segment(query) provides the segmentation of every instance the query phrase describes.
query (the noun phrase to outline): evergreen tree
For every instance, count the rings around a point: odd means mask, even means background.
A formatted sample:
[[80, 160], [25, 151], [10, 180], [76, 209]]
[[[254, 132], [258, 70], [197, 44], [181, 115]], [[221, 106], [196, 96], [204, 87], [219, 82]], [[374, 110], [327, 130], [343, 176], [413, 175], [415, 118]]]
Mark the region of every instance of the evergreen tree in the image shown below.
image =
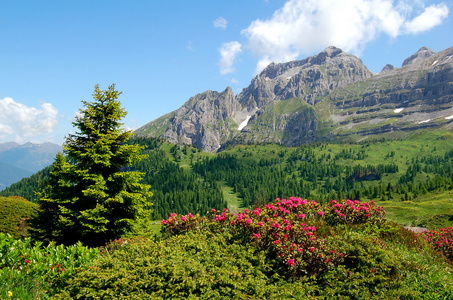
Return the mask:
[[94, 246], [102, 245], [108, 240], [119, 237], [131, 229], [134, 223], [140, 220], [146, 220], [149, 212], [146, 208], [151, 204], [146, 201], [152, 195], [149, 191], [149, 185], [139, 183], [144, 173], [130, 171], [128, 167], [144, 158], [140, 153], [141, 147], [137, 145], [129, 145], [125, 143], [133, 133], [121, 128], [120, 120], [127, 114], [117, 99], [121, 93], [116, 91], [114, 83], [105, 91], [101, 91], [98, 85], [95, 86], [93, 102], [82, 101], [84, 106], [73, 125], [79, 130], [74, 134], [69, 134], [64, 145], [65, 156], [58, 154], [54, 163], [46, 184], [38, 194], [41, 211], [33, 223], [35, 229], [34, 233], [38, 238], [46, 240], [54, 240], [59, 243], [70, 244], [80, 241], [87, 245]]

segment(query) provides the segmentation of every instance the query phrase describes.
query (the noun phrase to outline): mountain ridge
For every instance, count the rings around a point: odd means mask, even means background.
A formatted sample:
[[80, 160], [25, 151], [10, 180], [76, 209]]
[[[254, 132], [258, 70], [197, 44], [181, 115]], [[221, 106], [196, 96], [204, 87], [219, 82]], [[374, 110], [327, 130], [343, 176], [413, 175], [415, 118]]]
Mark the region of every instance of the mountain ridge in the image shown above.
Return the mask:
[[62, 146], [47, 142], [38, 144], [32, 143], [19, 144], [14, 142], [8, 142], [6, 143], [0, 143], [0, 166], [1, 170], [0, 175], [0, 190], [1, 190], [7, 187], [11, 184], [31, 175], [39, 171], [45, 167], [52, 164], [57, 153], [62, 151]]
[[453, 47], [437, 53], [426, 47], [421, 48], [403, 62], [399, 69], [387, 64], [378, 74], [370, 72], [360, 59], [332, 46], [318, 54], [304, 59], [283, 63], [272, 63], [252, 79], [250, 85], [235, 96], [230, 86], [222, 92], [207, 91], [190, 98], [181, 108], [143, 126], [135, 131], [136, 136], [161, 137], [172, 143], [191, 144], [205, 151], [216, 152], [228, 145], [240, 143], [259, 143], [268, 142], [294, 146], [315, 141], [343, 139], [355, 140], [390, 133], [396, 136], [422, 128], [443, 126], [451, 130], [451, 119], [444, 119], [453, 115]]

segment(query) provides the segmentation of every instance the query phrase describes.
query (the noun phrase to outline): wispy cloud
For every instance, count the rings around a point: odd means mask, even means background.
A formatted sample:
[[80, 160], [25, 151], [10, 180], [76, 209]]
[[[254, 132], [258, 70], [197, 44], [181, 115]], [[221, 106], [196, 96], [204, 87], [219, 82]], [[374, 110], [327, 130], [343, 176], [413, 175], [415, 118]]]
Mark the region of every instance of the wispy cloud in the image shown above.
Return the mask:
[[220, 53], [221, 57], [221, 58], [218, 64], [220, 68], [220, 73], [223, 75], [230, 73], [231, 73], [235, 70], [233, 66], [234, 61], [236, 57], [242, 50], [242, 46], [239, 42], [235, 41], [225, 43], [218, 49]]
[[[369, 42], [384, 34], [392, 38], [405, 34], [413, 34], [426, 31], [440, 24], [449, 14], [447, 5], [441, 4], [425, 6], [426, 0], [404, 0], [400, 1], [386, 0], [357, 0], [353, 1], [323, 0], [288, 0], [282, 8], [274, 12], [273, 16], [267, 20], [256, 20], [240, 33], [247, 39], [247, 47], [258, 60], [256, 72], [260, 72], [270, 62], [282, 62], [296, 59], [299, 55], [312, 53], [331, 45], [339, 47], [346, 51], [359, 55]], [[234, 68], [231, 63], [228, 68]]]
[[9, 141], [13, 139], [20, 142], [25, 137], [33, 137], [51, 134], [55, 129], [58, 124], [58, 111], [52, 104], [43, 102], [40, 108], [29, 107], [21, 103], [15, 101], [11, 98], [0, 99], [0, 139], [6, 139]]
[[449, 12], [448, 7], [444, 4], [440, 4], [438, 5], [433, 5], [426, 8], [423, 13], [419, 15], [412, 20], [407, 22], [405, 25], [407, 32], [415, 34], [421, 32], [429, 30], [434, 27], [442, 23], [443, 19], [447, 17]]
[[226, 29], [228, 23], [226, 19], [222, 17], [220, 17], [213, 21], [213, 24], [216, 29], [217, 28]]

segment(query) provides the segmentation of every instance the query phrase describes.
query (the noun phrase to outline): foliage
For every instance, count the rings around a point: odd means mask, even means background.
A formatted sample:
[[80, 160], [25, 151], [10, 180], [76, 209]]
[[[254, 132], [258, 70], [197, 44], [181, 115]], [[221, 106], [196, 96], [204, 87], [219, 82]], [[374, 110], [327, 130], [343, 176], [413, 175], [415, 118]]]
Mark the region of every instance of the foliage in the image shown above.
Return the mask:
[[26, 236], [28, 229], [28, 220], [36, 215], [38, 209], [38, 205], [32, 203], [21, 197], [15, 196], [11, 196], [7, 197], [0, 197], [0, 233], [7, 233], [15, 237]]
[[196, 232], [192, 232], [185, 235], [175, 236], [160, 242], [155, 242], [151, 240], [137, 240], [126, 243], [119, 249], [101, 258], [90, 268], [81, 271], [68, 282], [68, 287], [59, 296], [64, 299], [68, 297], [90, 299], [108, 298], [113, 299], [180, 299], [184, 298], [193, 299], [218, 299], [222, 298], [235, 299], [243, 299], [248, 297], [259, 298], [265, 298], [270, 294], [266, 272], [272, 272], [271, 261], [266, 260], [265, 253], [256, 251], [253, 247], [237, 244], [231, 245], [227, 243], [228, 238], [223, 235]]
[[35, 203], [37, 199], [35, 192], [39, 190], [42, 184], [43, 179], [49, 174], [51, 168], [52, 167], [48, 166], [43, 169], [32, 175], [17, 182], [12, 184], [1, 191], [0, 190], [0, 195], [5, 197], [12, 196], [20, 196], [30, 201], [31, 202]]
[[[140, 238], [126, 239], [117, 239], [106, 246], [102, 256], [88, 268], [80, 268], [78, 273], [66, 282], [65, 288], [55, 298], [114, 299], [183, 299], [221, 299], [389, 299], [450, 299], [453, 295], [453, 267], [432, 253], [432, 249], [423, 239], [396, 224], [369, 218], [357, 218], [355, 223], [325, 222], [330, 212], [318, 203], [297, 198], [278, 199], [273, 203], [237, 214], [233, 214], [227, 210], [218, 211], [214, 209], [209, 217], [191, 214], [183, 215], [172, 214], [168, 219], [162, 221], [165, 234], [161, 240]], [[381, 216], [379, 208], [375, 214]], [[310, 247], [318, 248], [310, 252]], [[353, 214], [351, 210], [344, 211]]]
[[202, 230], [208, 227], [211, 231], [226, 230], [232, 233], [237, 240], [253, 243], [259, 249], [266, 249], [275, 255], [276, 259], [281, 262], [287, 276], [316, 275], [323, 273], [341, 263], [343, 259], [343, 253], [338, 252], [334, 245], [335, 241], [331, 239], [322, 239], [316, 234], [317, 226], [326, 227], [323, 221], [328, 220], [329, 224], [335, 225], [340, 224], [366, 224], [371, 225], [382, 224], [384, 215], [383, 209], [371, 203], [347, 200], [340, 204], [335, 201], [322, 208], [318, 202], [292, 197], [288, 199], [277, 199], [275, 204], [271, 203], [262, 207], [258, 207], [251, 212], [247, 209], [236, 215], [225, 208], [221, 214], [217, 214], [215, 209], [212, 210], [213, 214], [210, 220], [191, 214], [179, 216], [173, 213], [169, 219], [162, 221], [162, 229], [164, 233], [177, 234], [194, 230]]
[[[141, 138], [131, 139], [130, 144], [138, 144], [146, 148], [141, 152], [149, 157], [134, 165], [132, 169], [145, 173], [143, 182], [151, 185], [155, 196], [153, 211], [151, 215], [153, 219], [167, 218], [173, 211], [179, 214], [196, 213], [207, 215], [210, 208], [221, 209], [234, 206], [243, 208], [268, 203], [277, 197], [284, 198], [296, 195], [322, 203], [326, 203], [334, 199], [338, 200], [345, 199], [364, 201], [374, 200], [380, 205], [386, 208], [388, 218], [408, 226], [421, 226], [431, 228], [448, 227], [453, 225], [453, 211], [451, 204], [453, 181], [453, 155], [452, 144], [453, 136], [450, 132], [439, 130], [434, 132], [413, 134], [410, 138], [402, 140], [366, 140], [360, 143], [316, 143], [293, 148], [270, 144], [262, 145], [236, 145], [216, 154], [205, 153], [186, 145], [171, 145], [155, 139]], [[29, 195], [25, 182], [7, 191], [12, 195]]]
[[447, 228], [443, 228], [436, 230], [431, 230], [423, 233], [423, 237], [438, 251], [442, 253], [447, 259], [453, 261], [453, 227], [449, 227]]
[[77, 268], [86, 266], [94, 259], [99, 256], [99, 250], [87, 248], [80, 243], [67, 247], [62, 245], [57, 246], [53, 243], [46, 246], [39, 242], [34, 245], [29, 237], [22, 240], [14, 238], [6, 234], [0, 233], [0, 278], [3, 284], [0, 287], [0, 297], [5, 298], [8, 292], [11, 292], [15, 299], [33, 299], [46, 298], [49, 288], [54, 292], [59, 290], [64, 282], [74, 274]]
[[148, 216], [145, 207], [149, 204], [146, 199], [152, 195], [148, 192], [149, 186], [139, 183], [143, 173], [127, 171], [127, 167], [141, 160], [140, 149], [139, 145], [129, 145], [125, 144], [132, 133], [121, 128], [120, 121], [126, 114], [117, 98], [121, 93], [117, 92], [114, 85], [109, 86], [108, 90], [102, 92], [97, 84], [93, 95], [94, 101], [90, 103], [83, 101], [84, 107], [73, 124], [79, 131], [74, 134], [70, 134], [64, 145], [65, 156], [58, 154], [44, 188], [39, 194], [40, 213], [32, 224], [36, 229], [35, 236], [45, 240], [54, 240], [58, 243], [71, 244], [80, 241], [88, 245], [100, 245], [107, 241], [123, 234], [132, 228], [134, 222], [138, 219], [144, 219]]
[[211, 208], [222, 209], [228, 206], [225, 201], [218, 182], [204, 178], [188, 169], [183, 167], [175, 161], [182, 156], [189, 160], [194, 155], [195, 149], [185, 146], [180, 149], [178, 145], [172, 146], [169, 151], [165, 149], [166, 147], [163, 142], [155, 139], [133, 138], [128, 142], [132, 144], [137, 144], [144, 147], [142, 153], [148, 156], [132, 166], [134, 169], [145, 174], [142, 182], [151, 185], [153, 194], [153, 211], [150, 216], [154, 221], [168, 216], [172, 212], [183, 214], [190, 212], [205, 215]]
[[327, 222], [334, 224], [362, 224], [367, 223], [373, 225], [378, 225], [384, 223], [385, 212], [383, 208], [375, 205], [375, 203], [372, 199], [369, 203], [367, 202], [361, 202], [357, 200], [353, 201], [348, 199], [348, 200], [339, 201], [333, 200], [327, 205], [325, 207], [326, 212], [328, 213], [326, 217]]

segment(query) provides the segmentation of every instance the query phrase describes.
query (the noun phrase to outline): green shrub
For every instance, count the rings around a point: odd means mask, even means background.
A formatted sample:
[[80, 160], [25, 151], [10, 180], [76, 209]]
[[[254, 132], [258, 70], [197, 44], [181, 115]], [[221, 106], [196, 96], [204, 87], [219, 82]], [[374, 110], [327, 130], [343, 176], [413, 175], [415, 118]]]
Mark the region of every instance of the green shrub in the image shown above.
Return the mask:
[[[218, 233], [188, 232], [187, 234], [175, 236], [157, 242], [147, 239], [122, 241], [122, 246], [117, 247], [120, 242], [116, 242], [115, 250], [105, 255], [90, 267], [82, 270], [69, 281], [65, 291], [57, 296], [63, 298], [68, 297], [88, 299], [237, 299], [262, 299], [280, 295], [294, 295], [294, 290], [281, 291], [279, 285], [272, 282], [285, 283], [279, 280], [280, 276], [274, 272], [276, 262], [268, 258], [265, 251], [260, 251], [251, 245], [244, 245], [229, 242], [231, 237], [226, 232]], [[311, 287], [308, 283], [305, 287], [300, 287], [297, 293], [306, 294]]]
[[38, 205], [34, 203], [30, 202], [25, 199], [21, 197], [15, 196], [10, 196], [8, 197], [0, 197], [0, 232], [7, 233], [15, 237], [26, 236], [28, 227], [27, 221], [32, 218], [36, 215], [38, 209]]
[[31, 295], [29, 299], [36, 299], [37, 295], [45, 294], [54, 291], [58, 291], [62, 284], [75, 273], [76, 268], [83, 266], [91, 261], [99, 255], [99, 249], [90, 249], [84, 246], [80, 243], [66, 247], [62, 245], [57, 246], [53, 243], [46, 246], [39, 242], [33, 245], [30, 238], [23, 239], [18, 239], [2, 233], [0, 233], [0, 278], [8, 278], [7, 282], [0, 286], [0, 295], [5, 295], [9, 290], [20, 299], [26, 299], [26, 294]]

